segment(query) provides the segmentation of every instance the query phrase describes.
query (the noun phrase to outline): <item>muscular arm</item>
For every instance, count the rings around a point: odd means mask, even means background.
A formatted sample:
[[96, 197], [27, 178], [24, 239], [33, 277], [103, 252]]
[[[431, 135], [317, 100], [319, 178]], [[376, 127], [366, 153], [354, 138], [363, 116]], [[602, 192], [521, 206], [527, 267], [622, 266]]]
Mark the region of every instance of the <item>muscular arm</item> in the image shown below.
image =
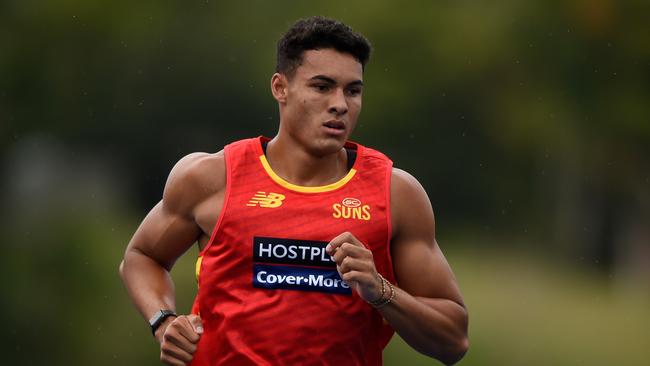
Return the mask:
[[431, 356], [447, 364], [452, 364], [461, 359], [468, 347], [467, 331], [468, 315], [455, 279], [451, 270], [435, 239], [435, 228], [433, 212], [427, 194], [415, 178], [403, 171], [394, 168], [391, 183], [391, 206], [394, 231], [391, 246], [395, 273], [399, 284], [394, 301], [379, 310], [383, 316], [406, 342], [421, 353]]
[[[208, 237], [212, 228], [209, 223], [202, 226], [202, 216], [201, 211], [207, 202], [215, 202], [213, 197], [219, 195], [225, 186], [225, 177], [222, 153], [210, 154], [197, 153], [189, 155], [179, 161], [172, 170], [167, 181], [162, 199], [148, 214], [135, 233], [126, 250], [120, 269], [120, 274], [129, 294], [142, 316], [147, 320], [156, 312], [161, 309], [175, 310], [175, 297], [174, 286], [169, 272], [177, 259], [198, 240]], [[168, 319], [157, 334], [157, 339], [161, 339], [160, 334], [172, 319]], [[212, 212], [219, 209], [212, 207]]]
[[330, 241], [326, 249], [336, 263], [339, 274], [365, 301], [376, 305], [383, 316], [408, 344], [420, 352], [448, 364], [453, 364], [462, 358], [468, 348], [467, 329], [467, 312], [452, 272], [435, 240], [434, 217], [429, 200], [424, 190], [415, 178], [400, 170], [394, 168], [391, 181], [391, 202], [393, 233], [391, 244], [394, 269], [400, 288], [394, 287], [393, 291], [387, 290], [377, 273], [372, 252], [351, 233], [345, 232]]

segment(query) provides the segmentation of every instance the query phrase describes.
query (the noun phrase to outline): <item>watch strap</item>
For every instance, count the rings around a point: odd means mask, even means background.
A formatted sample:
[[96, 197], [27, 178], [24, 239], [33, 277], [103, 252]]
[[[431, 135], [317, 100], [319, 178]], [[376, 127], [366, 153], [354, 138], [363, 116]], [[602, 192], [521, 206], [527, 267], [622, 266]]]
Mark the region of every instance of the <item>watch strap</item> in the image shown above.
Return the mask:
[[166, 318], [170, 316], [175, 316], [176, 318], [177, 314], [174, 311], [161, 309], [152, 316], [149, 321], [149, 324], [151, 328], [152, 334], [155, 336], [156, 331], [165, 320]]

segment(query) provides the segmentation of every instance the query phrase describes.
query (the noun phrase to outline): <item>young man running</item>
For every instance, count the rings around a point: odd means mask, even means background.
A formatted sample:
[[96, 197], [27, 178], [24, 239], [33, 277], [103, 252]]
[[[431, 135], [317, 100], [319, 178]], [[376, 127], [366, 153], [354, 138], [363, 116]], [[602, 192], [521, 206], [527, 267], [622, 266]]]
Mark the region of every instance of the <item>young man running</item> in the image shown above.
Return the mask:
[[[130, 295], [161, 345], [161, 360], [169, 365], [382, 365], [382, 350], [395, 330], [411, 347], [448, 365], [457, 362], [468, 349], [467, 328], [468, 316], [454, 276], [436, 242], [432, 208], [424, 189], [413, 176], [392, 166], [392, 162], [380, 152], [348, 141], [361, 111], [364, 67], [370, 56], [370, 45], [364, 37], [338, 21], [314, 16], [295, 23], [278, 43], [277, 68], [271, 80], [271, 91], [279, 106], [280, 123], [277, 135], [271, 139], [260, 137], [234, 142], [215, 154], [195, 153], [182, 158], [171, 171], [161, 201], [149, 212], [127, 247], [120, 271]], [[175, 261], [197, 241], [201, 252], [197, 264], [199, 288], [192, 315], [175, 314], [174, 286], [169, 273]]]

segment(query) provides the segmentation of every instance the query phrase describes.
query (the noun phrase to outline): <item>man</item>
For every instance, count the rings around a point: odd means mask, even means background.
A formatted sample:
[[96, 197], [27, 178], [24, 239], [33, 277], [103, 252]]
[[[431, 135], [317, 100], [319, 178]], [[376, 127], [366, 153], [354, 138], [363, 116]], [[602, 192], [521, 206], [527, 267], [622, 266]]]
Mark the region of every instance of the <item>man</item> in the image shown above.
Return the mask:
[[[458, 361], [468, 349], [466, 310], [453, 275], [436, 242], [432, 208], [423, 187], [410, 174], [392, 167], [392, 162], [381, 153], [347, 140], [354, 128], [361, 109], [364, 66], [369, 58], [370, 46], [366, 39], [341, 23], [320, 16], [297, 21], [278, 43], [277, 71], [271, 78], [271, 90], [280, 107], [280, 130], [272, 140], [263, 137], [237, 141], [216, 154], [198, 153], [185, 156], [171, 171], [161, 201], [149, 212], [129, 244], [119, 271], [131, 297], [161, 345], [161, 360], [170, 365], [381, 365], [381, 352], [395, 329], [414, 349], [450, 365]], [[197, 264], [199, 292], [191, 315], [175, 315], [174, 288], [169, 273], [174, 263], [196, 241], [201, 252]]]

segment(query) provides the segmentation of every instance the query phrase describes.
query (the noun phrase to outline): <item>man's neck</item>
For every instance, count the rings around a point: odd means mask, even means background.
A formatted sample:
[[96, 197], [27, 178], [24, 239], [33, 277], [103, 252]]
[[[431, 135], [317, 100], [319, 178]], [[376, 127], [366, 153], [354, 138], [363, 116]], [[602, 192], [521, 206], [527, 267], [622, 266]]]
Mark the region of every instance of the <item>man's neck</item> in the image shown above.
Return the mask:
[[347, 155], [344, 148], [335, 153], [323, 156], [318, 156], [311, 154], [303, 147], [290, 139], [277, 135], [268, 143], [266, 151], [266, 157], [274, 172], [287, 181], [293, 184], [301, 186], [321, 186], [333, 183], [343, 178], [348, 173], [347, 162]]

